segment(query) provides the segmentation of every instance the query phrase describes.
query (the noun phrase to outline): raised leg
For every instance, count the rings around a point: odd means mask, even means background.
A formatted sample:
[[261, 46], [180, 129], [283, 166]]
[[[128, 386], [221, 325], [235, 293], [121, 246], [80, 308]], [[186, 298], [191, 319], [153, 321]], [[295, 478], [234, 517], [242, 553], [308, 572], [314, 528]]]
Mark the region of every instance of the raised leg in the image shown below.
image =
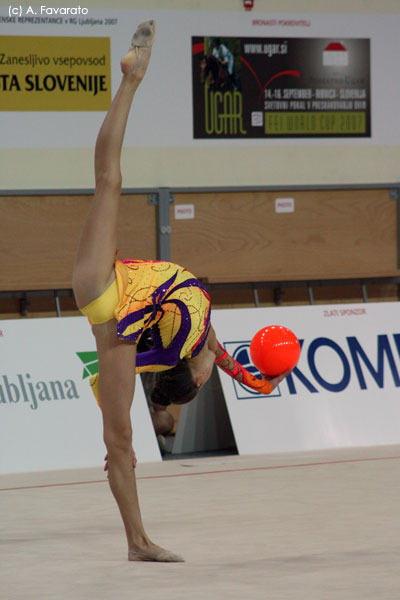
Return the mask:
[[134, 96], [146, 72], [151, 54], [151, 44], [154, 38], [154, 22], [150, 21], [139, 26], [133, 38], [131, 47], [120, 63], [124, 74], [120, 86], [102, 125], [97, 138], [95, 150], [95, 195], [90, 211], [83, 228], [76, 256], [73, 274], [73, 287], [78, 307], [82, 308], [99, 296], [114, 279], [114, 263], [117, 246], [117, 222], [122, 179], [120, 167], [121, 152], [127, 121]]

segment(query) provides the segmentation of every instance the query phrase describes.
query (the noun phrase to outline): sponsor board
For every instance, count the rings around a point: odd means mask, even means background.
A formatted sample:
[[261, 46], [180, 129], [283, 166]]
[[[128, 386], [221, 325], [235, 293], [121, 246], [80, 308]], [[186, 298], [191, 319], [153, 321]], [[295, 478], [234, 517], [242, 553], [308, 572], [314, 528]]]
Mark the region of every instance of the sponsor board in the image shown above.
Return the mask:
[[[9, 5], [0, 13], [0, 110], [6, 111], [0, 144], [4, 148], [91, 148], [100, 122], [94, 111], [106, 110], [120, 83], [120, 61], [132, 36], [132, 25], [148, 18], [156, 20], [158, 35], [146, 84], [146, 93], [135, 98], [136, 113], [147, 117], [135, 119], [134, 127], [128, 127], [125, 142], [126, 146], [203, 147], [199, 140], [243, 139], [239, 147], [259, 147], [260, 139], [278, 147], [286, 137], [296, 146], [307, 146], [303, 137], [312, 138], [319, 145], [331, 145], [334, 137], [356, 138], [357, 144], [366, 145], [398, 144], [397, 100], [400, 84], [395, 74], [400, 44], [398, 34], [400, 14], [339, 14], [298, 13], [282, 15], [278, 13], [238, 14], [234, 11], [175, 10], [173, 20], [169, 11], [108, 8], [90, 8], [88, 14], [42, 6], [33, 8]], [[208, 84], [206, 93], [201, 67], [204, 56], [214, 56], [218, 64], [204, 74]], [[217, 162], [223, 145], [209, 144]], [[224, 61], [224, 51], [213, 46], [218, 37], [229, 53]], [[74, 128], [63, 112], [73, 110]], [[175, 41], [168, 45], [160, 38], [161, 32]], [[172, 91], [174, 102], [165, 102], [165, 96]]]
[[[242, 454], [300, 451], [340, 447], [400, 444], [398, 423], [400, 419], [400, 303], [370, 303], [352, 305], [217, 310], [213, 311], [213, 324], [219, 340], [234, 357], [253, 373], [257, 374], [250, 360], [249, 347], [253, 335], [264, 326], [274, 324], [283, 325], [293, 330], [299, 338], [302, 348], [299, 362], [289, 377], [269, 396], [257, 395], [218, 370], [238, 450]], [[104, 454], [101, 415], [88, 383], [89, 375], [97, 370], [94, 340], [84, 317], [6, 321], [0, 322], [0, 473], [84, 467], [101, 465]], [[161, 460], [140, 378], [137, 378], [132, 413], [134, 447], [139, 461]]]
[[67, 37], [61, 36], [11, 36], [0, 36], [0, 111], [106, 111], [111, 103], [110, 38]]
[[338, 41], [324, 38], [311, 38], [199, 37], [192, 37], [193, 125], [195, 138], [336, 137], [367, 137], [371, 136], [370, 99], [370, 40], [357, 38]]
[[[98, 466], [102, 464], [105, 451], [103, 440], [101, 414], [89, 385], [89, 376], [97, 370], [97, 356], [94, 338], [84, 317], [49, 319], [9, 320], [0, 322], [0, 341], [0, 473], [4, 473]], [[133, 444], [139, 462], [157, 461], [161, 459], [141, 381], [137, 376], [135, 395], [131, 413], [133, 432]]]
[[400, 440], [398, 424], [400, 417], [400, 303], [369, 303], [360, 305], [323, 306], [221, 310], [213, 312], [213, 323], [218, 338], [225, 348], [251, 370], [256, 368], [251, 365], [248, 349], [253, 335], [264, 326], [278, 324], [291, 328], [300, 340], [302, 350], [298, 364], [289, 377], [269, 397], [254, 394], [222, 373], [220, 377], [238, 449], [241, 454], [306, 450], [339, 447], [398, 444]]

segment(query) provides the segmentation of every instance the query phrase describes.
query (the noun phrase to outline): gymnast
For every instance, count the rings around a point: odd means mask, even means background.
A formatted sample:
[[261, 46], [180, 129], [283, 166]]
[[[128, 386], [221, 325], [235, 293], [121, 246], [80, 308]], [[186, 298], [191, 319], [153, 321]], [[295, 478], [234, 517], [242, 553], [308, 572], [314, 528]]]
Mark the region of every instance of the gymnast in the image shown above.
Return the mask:
[[[264, 394], [272, 391], [288, 373], [272, 378], [256, 379], [230, 356], [218, 342], [210, 321], [210, 298], [202, 283], [184, 268], [168, 262], [139, 260], [120, 260], [116, 258], [117, 240], [117, 219], [122, 182], [120, 160], [124, 135], [132, 101], [148, 67], [155, 34], [155, 21], [147, 21], [138, 26], [129, 49], [121, 61], [122, 81], [98, 134], [95, 149], [95, 192], [93, 202], [82, 231], [73, 271], [73, 288], [78, 307], [91, 323], [99, 358], [99, 373], [92, 378], [91, 385], [102, 410], [104, 439], [107, 450], [106, 463], [110, 487], [120, 510], [126, 533], [129, 561], [182, 562], [183, 558], [154, 544], [147, 535], [142, 522], [137, 492], [135, 473], [136, 460], [132, 447], [132, 434], [130, 411], [134, 393], [135, 373], [155, 371], [157, 379], [151, 398], [155, 405], [181, 404], [192, 400], [209, 378], [215, 364], [237, 380]], [[136, 354], [136, 346], [143, 332], [151, 330], [153, 349]]]

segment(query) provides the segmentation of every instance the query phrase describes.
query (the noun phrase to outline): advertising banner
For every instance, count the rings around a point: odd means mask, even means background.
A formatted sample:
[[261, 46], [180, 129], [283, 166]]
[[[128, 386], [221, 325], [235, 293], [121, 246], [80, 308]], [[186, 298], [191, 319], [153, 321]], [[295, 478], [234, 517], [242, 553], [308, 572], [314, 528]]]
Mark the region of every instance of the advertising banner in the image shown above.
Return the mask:
[[[82, 317], [17, 320], [0, 321], [0, 473], [36, 471], [71, 468], [90, 467], [102, 465], [105, 452], [103, 438], [101, 413], [90, 388], [88, 376], [97, 370], [97, 358], [95, 350], [95, 342], [86, 318]], [[161, 457], [140, 378], [137, 376], [135, 394], [131, 412], [133, 431], [133, 445], [139, 462], [160, 461]]]
[[[346, 14], [284, 14], [229, 11], [93, 9], [77, 14], [66, 10], [51, 14], [42, 7], [2, 6], [0, 12], [0, 111], [4, 112], [0, 148], [92, 148], [102, 117], [97, 111], [107, 110], [121, 80], [120, 59], [127, 52], [135, 24], [150, 18], [157, 20], [157, 37], [144, 89], [135, 98], [137, 118], [132, 114], [124, 145], [135, 147], [170, 147], [172, 154], [177, 147], [211, 147], [217, 156], [219, 146], [234, 138], [237, 146], [279, 146], [285, 138], [296, 146], [343, 144], [343, 138], [361, 145], [399, 144], [398, 103], [400, 81], [391, 74], [396, 73], [400, 43], [398, 33], [400, 15]], [[74, 111], [73, 122], [64, 114], [66, 110]]]
[[300, 340], [301, 346], [300, 360], [290, 376], [268, 396], [261, 396], [222, 373], [220, 377], [239, 453], [244, 454], [311, 450], [315, 449], [399, 444], [400, 437], [400, 303], [369, 303], [363, 304], [299, 307], [215, 310], [213, 314], [213, 324], [218, 338], [230, 354], [256, 375], [258, 371], [251, 362], [249, 351], [250, 341], [257, 331], [268, 325], [282, 325], [292, 330]]
[[0, 36], [0, 48], [7, 51], [0, 54], [0, 111], [103, 111], [108, 109], [111, 101], [110, 38], [100, 38], [49, 36]]
[[285, 137], [369, 137], [371, 133], [370, 90], [370, 45], [368, 39], [300, 38], [247, 38], [192, 37], [193, 107], [194, 138], [250, 138]]

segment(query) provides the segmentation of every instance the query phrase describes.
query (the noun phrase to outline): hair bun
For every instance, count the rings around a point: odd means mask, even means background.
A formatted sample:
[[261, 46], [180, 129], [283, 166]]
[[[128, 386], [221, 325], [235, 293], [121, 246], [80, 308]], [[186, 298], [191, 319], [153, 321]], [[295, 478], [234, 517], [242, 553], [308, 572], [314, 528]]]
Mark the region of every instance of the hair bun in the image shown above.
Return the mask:
[[156, 385], [151, 392], [151, 402], [155, 404], [163, 406], [167, 406], [171, 404], [171, 403], [168, 398], [168, 393], [167, 393], [158, 385]]
[[198, 390], [195, 384], [190, 370], [184, 358], [178, 365], [165, 371], [157, 372], [155, 385], [151, 393], [150, 398], [152, 403], [167, 406], [172, 403], [177, 404], [183, 404], [192, 400], [197, 394]]

